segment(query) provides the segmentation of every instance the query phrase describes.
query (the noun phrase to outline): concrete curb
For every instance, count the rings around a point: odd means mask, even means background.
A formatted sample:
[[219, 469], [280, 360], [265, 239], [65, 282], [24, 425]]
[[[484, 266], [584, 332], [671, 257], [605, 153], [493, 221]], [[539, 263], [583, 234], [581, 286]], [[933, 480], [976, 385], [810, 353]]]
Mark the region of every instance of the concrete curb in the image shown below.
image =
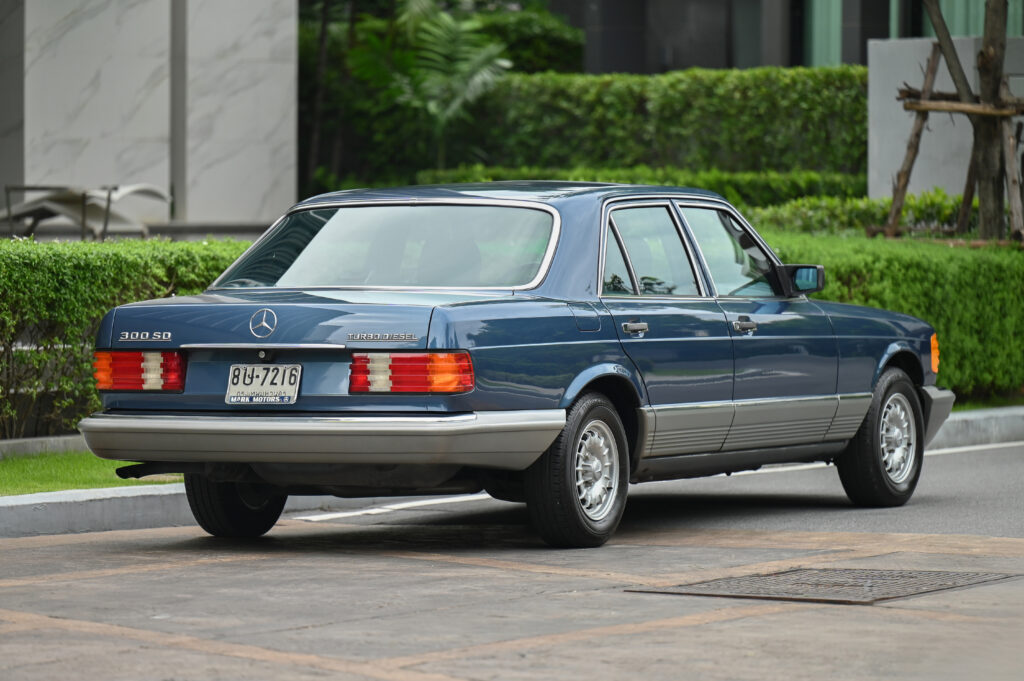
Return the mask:
[[6, 457], [36, 454], [50, 452], [79, 451], [88, 451], [84, 438], [81, 434], [44, 437], [0, 440], [0, 460]]
[[[183, 483], [63, 491], [0, 497], [0, 537], [18, 537], [25, 536], [195, 525], [185, 494]], [[284, 512], [311, 511], [335, 511], [352, 509], [366, 505], [368, 499], [341, 499], [331, 496], [298, 496], [289, 498]]]
[[[0, 497], [0, 537], [9, 537], [158, 527], [194, 524], [182, 484], [169, 484], [67, 491]], [[929, 445], [930, 450], [995, 443], [1024, 441], [1024, 406], [953, 413]], [[329, 496], [289, 497], [285, 512], [318, 510], [327, 511], [348, 510], [378, 503], [371, 499], [341, 499]], [[0, 450], [0, 455], [22, 454], [67, 449], [85, 449], [80, 435], [54, 438], [40, 438], [36, 449], [26, 440], [8, 441], [8, 444], [19, 443], [19, 451]], [[65, 445], [78, 437], [80, 444]], [[55, 440], [61, 443], [58, 449], [53, 449]]]

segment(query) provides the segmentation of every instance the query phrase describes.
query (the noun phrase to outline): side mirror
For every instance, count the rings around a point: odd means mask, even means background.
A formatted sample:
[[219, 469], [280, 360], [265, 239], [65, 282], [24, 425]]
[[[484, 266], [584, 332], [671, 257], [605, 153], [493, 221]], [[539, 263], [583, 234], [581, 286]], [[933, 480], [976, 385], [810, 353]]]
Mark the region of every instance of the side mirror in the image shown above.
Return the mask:
[[788, 297], [793, 297], [821, 291], [825, 286], [824, 266], [820, 265], [783, 265], [782, 270], [783, 274], [782, 279]]

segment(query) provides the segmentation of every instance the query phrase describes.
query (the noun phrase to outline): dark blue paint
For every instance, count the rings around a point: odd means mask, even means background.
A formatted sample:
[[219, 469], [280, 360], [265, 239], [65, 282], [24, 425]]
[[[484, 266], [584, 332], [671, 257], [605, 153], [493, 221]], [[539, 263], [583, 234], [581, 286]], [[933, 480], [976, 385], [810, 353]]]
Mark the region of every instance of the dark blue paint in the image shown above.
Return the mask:
[[[252, 314], [264, 306], [278, 314], [278, 328], [265, 342], [345, 344], [342, 350], [275, 351], [271, 361], [304, 364], [298, 403], [259, 407], [265, 413], [312, 412], [455, 412], [566, 407], [595, 380], [614, 376], [642, 405], [871, 391], [879, 371], [893, 352], [910, 352], [921, 365], [925, 384], [935, 383], [928, 356], [931, 327], [913, 317], [855, 306], [781, 299], [746, 300], [598, 298], [597, 287], [602, 206], [607, 200], [649, 195], [722, 201], [717, 195], [699, 190], [576, 183], [524, 182], [346, 191], [314, 197], [299, 204], [295, 210], [349, 201], [411, 201], [427, 199], [495, 199], [540, 202], [555, 207], [561, 218], [561, 233], [551, 266], [541, 285], [530, 291], [392, 291], [261, 289], [215, 289], [198, 296], [163, 299], [123, 306], [104, 317], [97, 335], [98, 348], [151, 350], [172, 349], [188, 343], [260, 343], [247, 328]], [[476, 389], [463, 395], [348, 395], [348, 372], [353, 350], [469, 349], [477, 375]], [[250, 407], [223, 403], [229, 364], [258, 361], [255, 350], [190, 351], [185, 394], [117, 393], [103, 395], [105, 409], [172, 411], [242, 411]], [[349, 333], [413, 333], [417, 340], [385, 343], [348, 340]], [[122, 331], [173, 333], [170, 343], [127, 343], [117, 340]], [[651, 330], [641, 339], [622, 334], [621, 323], [637, 317], [648, 320]], [[760, 325], [753, 338], [737, 337], [730, 324], [743, 314]]]

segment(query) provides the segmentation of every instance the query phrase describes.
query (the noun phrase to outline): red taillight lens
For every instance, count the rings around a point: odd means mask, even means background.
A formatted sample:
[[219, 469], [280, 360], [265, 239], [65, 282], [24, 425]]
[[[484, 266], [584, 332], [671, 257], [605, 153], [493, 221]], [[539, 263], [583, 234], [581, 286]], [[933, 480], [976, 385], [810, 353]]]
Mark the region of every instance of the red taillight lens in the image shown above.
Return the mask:
[[96, 351], [94, 355], [94, 376], [99, 390], [127, 390], [180, 391], [184, 389], [185, 375], [185, 363], [183, 354], [176, 352]]
[[459, 393], [473, 390], [475, 379], [471, 358], [468, 352], [453, 352], [449, 353], [353, 353], [351, 368], [349, 392], [389, 393], [402, 392], [427, 393]]

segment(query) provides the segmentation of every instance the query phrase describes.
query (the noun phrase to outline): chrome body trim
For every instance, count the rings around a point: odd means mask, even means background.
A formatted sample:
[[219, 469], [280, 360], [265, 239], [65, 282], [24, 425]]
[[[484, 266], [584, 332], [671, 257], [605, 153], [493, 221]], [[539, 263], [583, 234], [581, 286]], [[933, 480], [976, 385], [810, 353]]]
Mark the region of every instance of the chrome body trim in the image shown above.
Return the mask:
[[179, 349], [188, 350], [338, 350], [345, 349], [347, 345], [341, 344], [317, 343], [190, 343], [181, 345]]
[[220, 416], [97, 414], [82, 420], [79, 427], [90, 449], [101, 458], [132, 461], [390, 464], [450, 464], [509, 470], [524, 470], [538, 458], [565, 427], [566, 411], [556, 410], [491, 411], [446, 415], [402, 416], [300, 416], [230, 415]]
[[848, 440], [855, 435], [864, 419], [871, 404], [873, 393], [841, 394], [839, 405], [830, 427], [826, 434], [826, 440]]
[[794, 397], [664, 405], [640, 408], [642, 432], [640, 459], [655, 458], [680, 455], [709, 454], [848, 440], [855, 434], [871, 403], [871, 393]]
[[[561, 233], [561, 215], [555, 207], [541, 202], [503, 199], [447, 198], [443, 199], [384, 199], [353, 201], [335, 201], [309, 206], [291, 208], [280, 218], [211, 284], [207, 291], [316, 290], [331, 290], [436, 291], [507, 291], [530, 290], [538, 287], [547, 276]], [[473, 286], [446, 287], [402, 286], [316, 286], [282, 287], [269, 286], [261, 287], [220, 287], [219, 284], [229, 270], [260, 243], [272, 234], [285, 218], [296, 213], [314, 210], [374, 206], [394, 206], [398, 205], [464, 205], [493, 206], [540, 210], [552, 215], [552, 226], [548, 244], [537, 274], [527, 283], [521, 285], [493, 287]]]
[[737, 401], [735, 416], [722, 450], [733, 450], [814, 443], [823, 441], [838, 407], [839, 399], [837, 395], [815, 397], [783, 398], [764, 400]]

